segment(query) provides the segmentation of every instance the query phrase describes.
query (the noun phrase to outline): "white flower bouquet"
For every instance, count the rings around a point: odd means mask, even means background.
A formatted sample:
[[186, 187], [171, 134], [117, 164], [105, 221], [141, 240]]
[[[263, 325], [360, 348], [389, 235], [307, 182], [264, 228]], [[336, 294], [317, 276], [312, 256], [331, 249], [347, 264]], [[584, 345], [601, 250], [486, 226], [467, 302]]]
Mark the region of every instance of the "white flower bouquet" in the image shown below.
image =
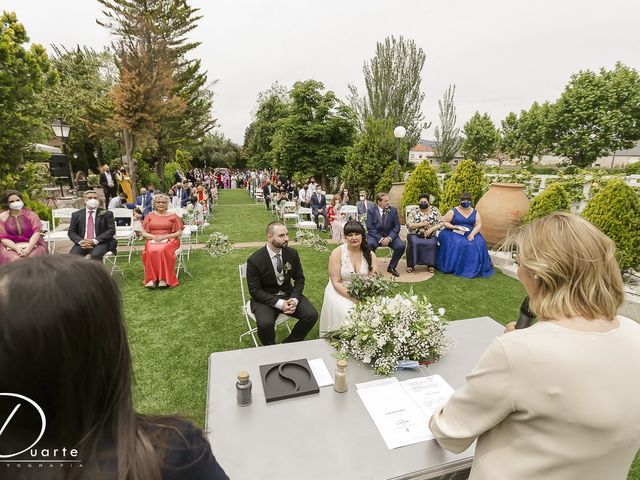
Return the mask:
[[227, 254], [232, 252], [233, 248], [228, 236], [223, 234], [219, 232], [213, 232], [209, 237], [205, 244], [205, 249], [211, 256], [215, 257], [219, 257]]
[[360, 301], [372, 297], [389, 296], [393, 294], [392, 289], [396, 286], [395, 282], [386, 279], [380, 272], [372, 275], [365, 275], [357, 273], [353, 274], [351, 281], [346, 284], [347, 291], [351, 296]]
[[441, 308], [435, 311], [426, 298], [402, 292], [392, 297], [376, 297], [360, 302], [350, 312], [345, 325], [336, 330], [327, 333], [325, 337], [341, 355], [350, 355], [356, 359], [372, 366], [378, 375], [387, 375], [394, 371], [399, 360], [416, 360], [422, 362], [433, 362], [442, 356], [449, 348], [451, 341], [445, 334], [446, 322], [443, 317], [445, 311]]
[[329, 251], [327, 245], [327, 241], [319, 236], [315, 231], [302, 229], [296, 231], [296, 242], [304, 246], [310, 247], [317, 251], [321, 252], [325, 252]]

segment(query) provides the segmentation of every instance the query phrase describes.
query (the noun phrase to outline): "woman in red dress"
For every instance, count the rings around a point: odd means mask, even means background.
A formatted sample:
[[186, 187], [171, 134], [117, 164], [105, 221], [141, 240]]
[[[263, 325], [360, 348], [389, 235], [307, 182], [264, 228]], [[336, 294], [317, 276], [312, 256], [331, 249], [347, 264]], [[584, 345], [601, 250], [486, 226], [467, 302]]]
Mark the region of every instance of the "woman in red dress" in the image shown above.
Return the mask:
[[176, 252], [180, 247], [180, 238], [184, 225], [177, 215], [167, 212], [169, 201], [168, 195], [156, 194], [153, 199], [154, 210], [145, 217], [142, 227], [142, 234], [147, 240], [142, 257], [145, 275], [144, 283], [146, 287], [153, 288], [157, 286], [162, 287], [175, 287], [179, 282], [175, 272]]

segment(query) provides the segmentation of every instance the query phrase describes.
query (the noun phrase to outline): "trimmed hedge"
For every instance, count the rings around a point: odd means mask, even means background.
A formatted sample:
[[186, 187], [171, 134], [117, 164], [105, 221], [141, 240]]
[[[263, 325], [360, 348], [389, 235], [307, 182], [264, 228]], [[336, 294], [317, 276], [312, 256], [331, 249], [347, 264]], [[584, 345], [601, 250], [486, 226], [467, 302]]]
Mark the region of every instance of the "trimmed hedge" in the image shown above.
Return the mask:
[[616, 245], [618, 261], [621, 269], [627, 269], [632, 268], [640, 271], [640, 199], [634, 189], [619, 179], [611, 181], [593, 197], [581, 215], [591, 222], [614, 241]]
[[536, 197], [532, 201], [527, 215], [524, 220], [525, 224], [536, 219], [544, 217], [556, 211], [562, 210], [567, 211], [569, 210], [570, 202], [569, 197], [566, 191], [560, 183], [556, 183], [550, 185]]
[[[391, 162], [384, 171], [376, 187], [376, 191], [370, 195], [372, 200], [375, 198], [375, 194], [383, 192], [388, 193], [393, 185], [391, 184], [395, 182], [395, 174], [396, 162]], [[403, 167], [400, 167], [401, 172]]]
[[488, 188], [488, 182], [482, 167], [471, 160], [464, 160], [458, 165], [445, 185], [441, 202], [440, 203], [440, 210], [443, 214], [455, 206], [459, 204], [460, 195], [465, 192], [471, 193], [472, 199], [472, 204], [475, 205]]
[[433, 202], [435, 205], [439, 205], [441, 196], [440, 187], [436, 173], [428, 161], [422, 161], [414, 170], [411, 174], [405, 186], [401, 202], [401, 212], [404, 212], [407, 205], [417, 204], [419, 195], [424, 194], [434, 195], [435, 198]]

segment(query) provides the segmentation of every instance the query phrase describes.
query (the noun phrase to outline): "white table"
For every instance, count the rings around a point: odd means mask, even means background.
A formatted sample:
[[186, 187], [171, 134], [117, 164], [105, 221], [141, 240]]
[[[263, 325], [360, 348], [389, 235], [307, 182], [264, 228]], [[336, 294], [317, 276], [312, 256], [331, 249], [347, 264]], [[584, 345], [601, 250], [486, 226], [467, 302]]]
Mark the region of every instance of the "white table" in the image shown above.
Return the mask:
[[[373, 370], [349, 360], [349, 391], [342, 394], [335, 393], [331, 386], [321, 388], [318, 394], [266, 404], [258, 365], [302, 358], [323, 358], [331, 374], [335, 366], [334, 349], [323, 339], [302, 342], [215, 353], [209, 359], [206, 431], [216, 457], [231, 479], [299, 480], [358, 479], [401, 479], [464, 478], [473, 458], [474, 446], [459, 455], [444, 450], [433, 440], [392, 450], [388, 449], [356, 392], [355, 384], [376, 379]], [[463, 386], [465, 378], [494, 337], [502, 334], [504, 327], [487, 316], [449, 323], [448, 331], [456, 343], [445, 357], [427, 368], [427, 375], [438, 373], [456, 390]], [[237, 407], [235, 393], [236, 375], [243, 370], [248, 371], [253, 383], [253, 403], [246, 407]], [[425, 374], [405, 371], [395, 374], [401, 380]]]

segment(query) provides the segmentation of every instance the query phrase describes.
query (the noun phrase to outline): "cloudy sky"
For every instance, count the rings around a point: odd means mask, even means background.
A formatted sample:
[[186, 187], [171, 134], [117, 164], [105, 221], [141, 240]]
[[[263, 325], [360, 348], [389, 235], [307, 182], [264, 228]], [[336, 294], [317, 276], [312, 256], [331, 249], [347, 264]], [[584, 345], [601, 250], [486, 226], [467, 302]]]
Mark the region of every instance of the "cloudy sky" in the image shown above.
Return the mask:
[[[255, 107], [257, 93], [268, 88], [275, 80], [290, 87], [296, 80], [317, 79], [344, 100], [349, 82], [363, 89], [362, 64], [374, 55], [376, 43], [389, 35], [401, 35], [413, 39], [427, 54], [422, 86], [426, 94], [423, 111], [436, 126], [438, 117], [437, 102], [449, 84], [457, 84], [456, 100], [459, 126], [476, 111], [488, 112], [497, 124], [509, 112], [526, 108], [534, 101], [554, 100], [560, 94], [570, 75], [582, 69], [611, 68], [618, 60], [640, 70], [640, 35], [638, 29], [640, 2], [628, 0], [495, 0], [394, 0], [191, 0], [204, 16], [192, 38], [203, 43], [196, 51], [212, 79], [217, 79], [214, 113], [224, 134], [240, 144]], [[15, 11], [34, 43], [71, 45], [78, 44], [99, 48], [111, 42], [107, 32], [94, 22], [100, 15], [100, 5], [95, 0], [1, 0], [0, 9]], [[423, 132], [423, 138], [433, 138], [433, 127]]]

